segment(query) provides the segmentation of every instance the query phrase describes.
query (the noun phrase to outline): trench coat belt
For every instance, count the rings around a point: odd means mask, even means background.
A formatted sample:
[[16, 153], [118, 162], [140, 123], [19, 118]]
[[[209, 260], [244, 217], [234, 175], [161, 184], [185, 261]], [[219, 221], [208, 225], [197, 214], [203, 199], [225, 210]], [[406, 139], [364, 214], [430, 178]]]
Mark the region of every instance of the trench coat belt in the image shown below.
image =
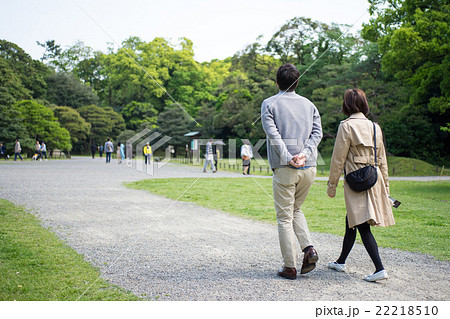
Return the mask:
[[[353, 162], [359, 164], [370, 164], [374, 165], [375, 163], [374, 158], [375, 157], [366, 155], [362, 155], [356, 156], [358, 155], [354, 155], [353, 158]], [[382, 158], [378, 158], [378, 165], [382, 162]]]

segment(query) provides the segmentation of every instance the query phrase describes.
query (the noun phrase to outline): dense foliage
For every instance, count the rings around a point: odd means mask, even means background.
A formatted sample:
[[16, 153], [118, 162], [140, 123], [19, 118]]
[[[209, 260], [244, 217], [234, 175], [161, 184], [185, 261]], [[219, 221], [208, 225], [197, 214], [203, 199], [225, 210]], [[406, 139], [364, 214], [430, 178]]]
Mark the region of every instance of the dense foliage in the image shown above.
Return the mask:
[[19, 121], [7, 120], [15, 111], [12, 107], [17, 101], [35, 99], [37, 103], [51, 109], [62, 127], [68, 130], [75, 151], [87, 151], [91, 142], [101, 144], [109, 137], [122, 142], [145, 128], [156, 129], [161, 133], [173, 137], [169, 143], [181, 150], [188, 141], [182, 135], [191, 130], [200, 130], [204, 138], [248, 138], [254, 143], [265, 136], [259, 120], [261, 101], [277, 92], [275, 77], [277, 67], [286, 62], [296, 64], [301, 74], [297, 92], [315, 103], [321, 114], [324, 133], [321, 151], [327, 153], [331, 151], [339, 122], [346, 117], [340, 111], [344, 91], [352, 86], [362, 88], [367, 94], [371, 108], [370, 118], [379, 122], [383, 127], [388, 150], [391, 154], [420, 158], [436, 164], [449, 162], [450, 66], [448, 35], [450, 6], [447, 1], [429, 0], [369, 0], [371, 19], [363, 28], [361, 35], [349, 32], [351, 26], [334, 24], [329, 25], [306, 18], [296, 17], [288, 21], [265, 44], [260, 38], [230, 58], [201, 63], [195, 62], [192, 42], [184, 37], [174, 44], [160, 37], [148, 42], [136, 37], [127, 38], [120, 49], [96, 52], [79, 41], [65, 50], [52, 40], [37, 44], [45, 49], [41, 61], [34, 61], [16, 45], [4, 40], [0, 40], [0, 107], [1, 117], [0, 138], [11, 144], [14, 135], [31, 141], [37, 137], [31, 127]]

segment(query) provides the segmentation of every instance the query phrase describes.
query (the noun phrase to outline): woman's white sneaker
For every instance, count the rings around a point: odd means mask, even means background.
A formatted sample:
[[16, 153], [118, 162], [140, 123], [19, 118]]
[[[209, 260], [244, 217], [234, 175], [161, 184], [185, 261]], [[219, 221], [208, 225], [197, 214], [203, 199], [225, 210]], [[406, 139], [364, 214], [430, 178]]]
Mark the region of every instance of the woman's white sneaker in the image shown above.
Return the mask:
[[371, 275], [365, 276], [364, 280], [371, 282], [375, 282], [376, 281], [388, 279], [389, 277], [386, 270], [382, 270], [380, 271], [375, 273]]
[[341, 272], [345, 272], [345, 264], [339, 264], [335, 262], [331, 262], [328, 264], [328, 268]]

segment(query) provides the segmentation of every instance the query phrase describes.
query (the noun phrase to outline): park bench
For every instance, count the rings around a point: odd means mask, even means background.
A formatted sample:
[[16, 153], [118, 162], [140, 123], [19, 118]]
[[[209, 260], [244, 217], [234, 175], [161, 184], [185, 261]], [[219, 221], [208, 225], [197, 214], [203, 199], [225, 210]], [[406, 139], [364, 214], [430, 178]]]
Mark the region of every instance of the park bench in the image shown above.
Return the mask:
[[58, 149], [54, 149], [52, 153], [52, 158], [66, 158], [66, 156], [64, 152]]

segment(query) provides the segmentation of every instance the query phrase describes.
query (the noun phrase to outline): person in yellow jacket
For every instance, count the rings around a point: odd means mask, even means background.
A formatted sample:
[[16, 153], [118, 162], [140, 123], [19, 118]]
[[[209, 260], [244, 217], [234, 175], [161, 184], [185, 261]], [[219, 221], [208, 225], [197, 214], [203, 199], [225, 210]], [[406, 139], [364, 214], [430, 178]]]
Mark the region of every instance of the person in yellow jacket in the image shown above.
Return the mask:
[[143, 152], [144, 150], [145, 163], [147, 166], [147, 163], [150, 164], [152, 153], [152, 149], [149, 143], [147, 143], [144, 147], [144, 148]]

